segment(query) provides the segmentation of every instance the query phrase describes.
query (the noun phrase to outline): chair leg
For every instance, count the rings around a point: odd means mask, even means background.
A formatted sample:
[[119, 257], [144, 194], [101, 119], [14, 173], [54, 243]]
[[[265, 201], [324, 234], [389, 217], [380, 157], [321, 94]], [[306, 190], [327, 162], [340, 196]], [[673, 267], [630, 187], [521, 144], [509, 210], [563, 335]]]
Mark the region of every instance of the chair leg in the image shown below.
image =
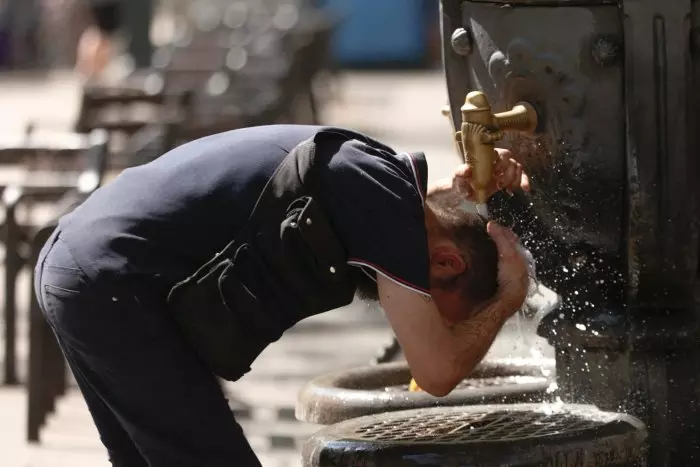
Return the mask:
[[5, 204], [5, 210], [5, 281], [5, 299], [4, 303], [5, 313], [5, 360], [3, 380], [5, 385], [14, 385], [18, 384], [16, 353], [16, 310], [16, 279], [22, 263], [18, 253], [20, 238], [19, 227], [16, 220], [15, 204]]
[[45, 398], [45, 409], [47, 414], [55, 412], [57, 399], [63, 392], [62, 386], [66, 379], [61, 377], [65, 367], [63, 361], [63, 355], [52, 331], [47, 326], [44, 335], [44, 356], [46, 363]]
[[[39, 308], [38, 303], [32, 292], [32, 299], [30, 303], [29, 356], [28, 380], [27, 385], [28, 394], [27, 421], [27, 442], [40, 442], [40, 429], [44, 422], [46, 413], [44, 409], [45, 369], [44, 344], [46, 340], [44, 335], [51, 332]], [[32, 276], [32, 286], [34, 281]]]
[[[50, 398], [47, 376], [52, 364], [47, 358], [47, 348], [55, 340], [52, 330], [44, 318], [34, 292], [35, 288], [34, 276], [32, 273], [30, 282], [29, 339], [28, 379], [27, 384], [28, 399], [27, 414], [27, 442], [40, 442], [40, 431], [46, 419], [48, 403], [47, 402]], [[53, 229], [40, 229], [31, 244], [32, 248], [30, 265], [32, 270], [36, 263], [40, 251]]]
[[317, 97], [312, 84], [307, 91], [308, 94], [309, 106], [311, 114], [311, 125], [320, 125], [319, 109]]

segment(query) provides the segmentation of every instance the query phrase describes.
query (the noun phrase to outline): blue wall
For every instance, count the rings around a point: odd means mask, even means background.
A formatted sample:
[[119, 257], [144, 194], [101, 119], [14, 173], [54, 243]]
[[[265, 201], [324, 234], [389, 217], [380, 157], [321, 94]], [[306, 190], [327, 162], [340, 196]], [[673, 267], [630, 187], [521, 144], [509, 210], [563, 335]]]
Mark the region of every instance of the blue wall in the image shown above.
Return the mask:
[[387, 62], [413, 64], [422, 62], [426, 57], [427, 24], [432, 18], [427, 14], [426, 3], [437, 5], [438, 0], [384, 0], [322, 0], [317, 3], [326, 8], [332, 16], [340, 21], [333, 42], [332, 51], [335, 61], [341, 65], [380, 65]]

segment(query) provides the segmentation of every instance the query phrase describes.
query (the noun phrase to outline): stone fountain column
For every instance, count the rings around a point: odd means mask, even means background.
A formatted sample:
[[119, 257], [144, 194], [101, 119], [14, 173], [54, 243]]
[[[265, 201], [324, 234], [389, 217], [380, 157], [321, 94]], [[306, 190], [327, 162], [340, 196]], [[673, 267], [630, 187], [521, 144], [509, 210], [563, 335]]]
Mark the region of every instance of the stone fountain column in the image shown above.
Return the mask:
[[469, 90], [483, 90], [497, 113], [524, 99], [537, 107], [541, 133], [534, 138], [511, 134], [501, 144], [516, 149], [532, 179], [531, 195], [497, 196], [489, 202], [492, 214], [513, 226], [536, 256], [541, 281], [564, 296], [564, 309], [546, 318], [539, 331], [556, 348], [559, 392], [565, 402], [594, 404], [605, 410], [629, 412], [645, 421], [651, 433], [650, 466], [700, 465], [700, 322], [698, 286], [698, 197], [700, 190], [697, 149], [700, 65], [700, 2], [688, 0], [503, 0], [477, 1], [441, 0], [444, 60], [453, 126], [460, 127], [460, 109]]

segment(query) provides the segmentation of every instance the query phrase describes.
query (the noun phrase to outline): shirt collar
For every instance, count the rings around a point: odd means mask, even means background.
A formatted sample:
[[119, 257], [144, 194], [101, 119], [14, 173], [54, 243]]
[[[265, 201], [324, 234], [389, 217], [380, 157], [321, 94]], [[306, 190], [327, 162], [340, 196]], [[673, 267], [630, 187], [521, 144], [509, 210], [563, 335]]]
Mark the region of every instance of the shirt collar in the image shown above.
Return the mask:
[[424, 152], [407, 152], [417, 183], [417, 187], [423, 199], [427, 196], [428, 176], [428, 165]]

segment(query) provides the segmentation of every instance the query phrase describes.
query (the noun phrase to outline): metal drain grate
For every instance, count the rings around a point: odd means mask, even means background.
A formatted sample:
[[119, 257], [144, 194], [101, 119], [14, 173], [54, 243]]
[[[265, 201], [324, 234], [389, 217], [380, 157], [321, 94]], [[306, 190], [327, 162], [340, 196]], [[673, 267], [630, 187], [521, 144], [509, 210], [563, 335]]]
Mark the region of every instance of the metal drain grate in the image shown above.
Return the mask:
[[387, 441], [401, 441], [439, 443], [451, 443], [489, 441], [510, 441], [553, 436], [564, 433], [570, 433], [598, 428], [612, 421], [607, 417], [593, 417], [589, 415], [566, 412], [494, 411], [496, 412], [482, 412], [424, 413], [408, 416], [389, 418], [379, 422], [362, 425], [353, 430], [353, 438], [360, 440]]
[[629, 415], [601, 411], [594, 406], [570, 404], [526, 404], [500, 405], [426, 408], [379, 414], [349, 420], [324, 428], [312, 436], [304, 445], [302, 456], [306, 467], [331, 467], [374, 466], [395, 467], [411, 465], [434, 466], [506, 466], [518, 467], [574, 465], [579, 466], [637, 467], [645, 464], [647, 452], [647, 430], [641, 421]]
[[456, 388], [459, 389], [469, 389], [474, 388], [478, 389], [482, 388], [524, 384], [542, 383], [546, 383], [550, 380], [544, 376], [518, 375], [512, 375], [510, 376], [504, 376], [470, 379], [466, 379], [459, 383]]

